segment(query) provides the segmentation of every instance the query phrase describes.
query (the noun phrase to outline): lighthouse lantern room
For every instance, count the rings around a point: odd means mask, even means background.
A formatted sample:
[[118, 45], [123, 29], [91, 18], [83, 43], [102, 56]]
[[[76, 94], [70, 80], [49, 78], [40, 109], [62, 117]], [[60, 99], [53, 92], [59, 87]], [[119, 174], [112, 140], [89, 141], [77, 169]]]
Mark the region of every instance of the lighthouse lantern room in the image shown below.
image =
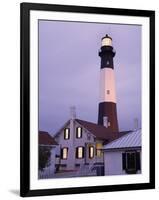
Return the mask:
[[112, 46], [112, 38], [110, 37], [106, 34], [106, 36], [102, 38], [102, 46]]

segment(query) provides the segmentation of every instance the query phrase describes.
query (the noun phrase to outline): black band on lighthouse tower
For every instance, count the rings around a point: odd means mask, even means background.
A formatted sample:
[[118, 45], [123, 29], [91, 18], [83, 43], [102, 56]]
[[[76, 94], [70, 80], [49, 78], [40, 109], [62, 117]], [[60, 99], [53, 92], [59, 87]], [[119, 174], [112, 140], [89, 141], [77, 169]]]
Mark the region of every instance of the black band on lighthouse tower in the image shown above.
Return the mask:
[[114, 132], [118, 132], [118, 122], [117, 117], [116, 98], [115, 83], [114, 66], [113, 57], [115, 56], [115, 52], [112, 46], [112, 38], [107, 35], [106, 36], [102, 38], [102, 45], [100, 50], [99, 55], [101, 58], [100, 80], [100, 99], [98, 115], [98, 124], [101, 125], [106, 126], [108, 130]]

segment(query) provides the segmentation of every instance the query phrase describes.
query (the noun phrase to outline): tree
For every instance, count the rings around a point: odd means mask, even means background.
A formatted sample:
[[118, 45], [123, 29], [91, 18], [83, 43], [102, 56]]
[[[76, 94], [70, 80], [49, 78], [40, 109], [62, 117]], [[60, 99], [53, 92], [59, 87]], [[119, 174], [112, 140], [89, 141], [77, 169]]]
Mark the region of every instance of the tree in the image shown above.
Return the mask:
[[39, 170], [42, 171], [45, 169], [43, 168], [50, 166], [51, 156], [51, 147], [41, 146], [39, 146]]

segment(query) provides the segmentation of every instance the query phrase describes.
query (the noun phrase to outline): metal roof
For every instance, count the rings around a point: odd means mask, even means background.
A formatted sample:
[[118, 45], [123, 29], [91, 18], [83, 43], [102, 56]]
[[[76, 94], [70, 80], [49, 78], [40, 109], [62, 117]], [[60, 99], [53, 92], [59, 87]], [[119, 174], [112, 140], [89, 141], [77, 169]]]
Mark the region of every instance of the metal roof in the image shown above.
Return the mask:
[[115, 140], [104, 146], [105, 151], [107, 149], [117, 149], [122, 148], [137, 147], [141, 147], [141, 129], [137, 130], [136, 130], [129, 133]]

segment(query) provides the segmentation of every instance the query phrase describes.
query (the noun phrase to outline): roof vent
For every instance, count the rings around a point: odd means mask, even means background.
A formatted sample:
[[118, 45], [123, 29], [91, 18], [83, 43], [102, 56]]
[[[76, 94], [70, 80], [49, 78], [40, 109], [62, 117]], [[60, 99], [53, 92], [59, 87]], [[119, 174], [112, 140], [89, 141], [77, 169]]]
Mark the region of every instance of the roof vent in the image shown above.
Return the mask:
[[75, 106], [71, 106], [70, 109], [70, 118], [72, 119], [76, 119], [76, 107]]
[[138, 118], [134, 118], [134, 130], [137, 130], [138, 128]]

